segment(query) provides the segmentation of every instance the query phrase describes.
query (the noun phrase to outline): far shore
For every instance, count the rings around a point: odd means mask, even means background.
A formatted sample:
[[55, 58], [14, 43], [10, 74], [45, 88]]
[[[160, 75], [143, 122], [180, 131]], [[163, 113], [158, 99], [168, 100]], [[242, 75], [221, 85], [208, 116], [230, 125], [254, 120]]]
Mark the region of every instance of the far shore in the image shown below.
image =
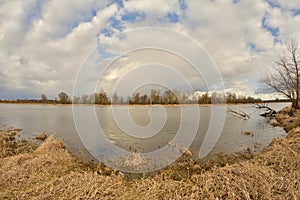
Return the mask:
[[[190, 106], [208, 107], [209, 106], [218, 106], [237, 105], [257, 104], [255, 103], [229, 103], [209, 104], [105, 104], [107, 105], [99, 104], [64, 104], [56, 103], [58, 104], [50, 103], [34, 103], [30, 102], [28, 103], [8, 102], [0, 102], [0, 104], [4, 104], [11, 105], [9, 104], [24, 105], [32, 105], [51, 106], [93, 106], [100, 107], [117, 106], [121, 106], [140, 107], [145, 107], [143, 106], [149, 107], [158, 106], [171, 107]], [[258, 104], [281, 103], [291, 103], [288, 101], [282, 101], [278, 102], [259, 102]]]

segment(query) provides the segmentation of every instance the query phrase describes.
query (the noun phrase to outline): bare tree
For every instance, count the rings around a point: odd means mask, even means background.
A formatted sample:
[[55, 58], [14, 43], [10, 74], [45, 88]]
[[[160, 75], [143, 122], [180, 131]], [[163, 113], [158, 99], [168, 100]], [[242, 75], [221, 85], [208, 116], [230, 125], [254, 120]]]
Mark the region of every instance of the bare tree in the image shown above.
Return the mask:
[[58, 96], [59, 98], [59, 102], [62, 104], [67, 104], [71, 103], [71, 100], [67, 93], [63, 92], [61, 92], [61, 94], [60, 92]]
[[112, 104], [118, 104], [119, 102], [119, 95], [118, 97], [117, 92], [114, 92], [112, 98]]
[[41, 98], [42, 103], [47, 103], [48, 98], [47, 97], [44, 93], [43, 95], [42, 93]]
[[95, 93], [94, 98], [95, 96], [95, 104], [98, 104], [107, 105], [111, 103], [109, 97], [108, 97], [106, 92], [103, 90], [101, 90], [100, 93]]
[[285, 47], [286, 49], [284, 53], [278, 56], [274, 60], [275, 65], [274, 68], [274, 72], [268, 72], [261, 80], [272, 92], [280, 94], [287, 98], [291, 101], [294, 108], [299, 108], [299, 81], [300, 83], [299, 76], [299, 70], [300, 54], [298, 44], [295, 40], [291, 40], [290, 43], [286, 44]]
[[140, 102], [140, 94], [141, 93], [137, 92], [133, 94], [133, 104], [139, 104]]

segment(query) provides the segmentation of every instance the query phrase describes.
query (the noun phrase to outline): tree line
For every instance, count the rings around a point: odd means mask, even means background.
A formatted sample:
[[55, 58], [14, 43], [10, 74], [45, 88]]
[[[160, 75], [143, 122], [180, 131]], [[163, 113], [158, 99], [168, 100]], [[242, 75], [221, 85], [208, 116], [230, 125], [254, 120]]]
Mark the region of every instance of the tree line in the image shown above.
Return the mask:
[[126, 98], [115, 93], [110, 97], [107, 94], [104, 90], [100, 90], [100, 91], [91, 95], [84, 95], [71, 97], [71, 96], [64, 92], [60, 92], [55, 99], [48, 99], [46, 95], [44, 94], [41, 95], [41, 99], [35, 100], [36, 99], [22, 100], [20, 99], [12, 101], [10, 100], [0, 100], [0, 102], [9, 103], [33, 103], [56, 104], [96, 104], [103, 105], [120, 104], [141, 105], [145, 105], [158, 104], [165, 105], [188, 104], [207, 104], [230, 103], [234, 104], [241, 103], [259, 103], [263, 101], [249, 96], [238, 95], [234, 93], [230, 93], [222, 94], [214, 92], [212, 93], [206, 92], [196, 96], [191, 94], [186, 93], [182, 93], [178, 91], [167, 90], [162, 92], [162, 91], [153, 89], [147, 94], [141, 94], [140, 92], [136, 92], [130, 96], [127, 96]]
[[191, 94], [186, 93], [182, 93], [178, 91], [167, 90], [163, 92], [159, 90], [152, 89], [148, 94], [141, 94], [140, 92], [136, 92], [130, 96], [126, 97], [120, 96], [115, 92], [110, 98], [104, 90], [100, 90], [100, 91], [91, 95], [84, 95], [71, 97], [71, 96], [64, 92], [60, 92], [55, 99], [48, 99], [46, 95], [44, 94], [41, 95], [41, 99], [29, 99], [22, 100], [20, 99], [12, 101], [13, 100], [0, 100], [0, 102], [5, 103], [33, 103], [56, 104], [96, 104], [103, 105], [120, 104], [141, 105], [145, 105], [158, 104], [165, 105], [188, 104], [207, 104], [230, 103], [236, 104], [239, 103], [257, 103], [262, 102], [262, 100], [247, 96], [239, 95], [232, 93], [221, 94], [214, 92], [212, 93], [206, 92], [196, 96]]
[[[102, 105], [117, 104], [143, 105], [159, 104], [164, 105], [189, 104], [208, 104], [227, 103], [231, 103], [235, 104], [240, 103], [259, 103], [263, 100], [248, 96], [238, 95], [234, 93], [219, 94], [215, 92], [211, 94], [207, 92], [197, 96], [191, 95], [193, 94], [182, 93], [178, 91], [167, 90], [163, 92], [159, 90], [152, 89], [148, 94], [141, 94], [140, 92], [136, 92], [130, 96], [127, 96], [125, 99], [123, 96], [119, 96], [115, 92], [110, 98], [106, 92], [102, 90], [98, 93], [91, 95], [85, 95], [73, 97], [73, 102], [70, 98], [68, 103], [79, 104], [98, 104]], [[60, 97], [60, 102], [65, 102], [65, 98], [61, 101]]]

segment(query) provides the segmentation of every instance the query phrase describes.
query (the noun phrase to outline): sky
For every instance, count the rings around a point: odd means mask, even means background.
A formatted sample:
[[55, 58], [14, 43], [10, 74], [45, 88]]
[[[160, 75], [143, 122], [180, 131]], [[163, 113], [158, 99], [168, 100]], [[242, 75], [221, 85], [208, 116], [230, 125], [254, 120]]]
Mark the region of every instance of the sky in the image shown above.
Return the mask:
[[261, 98], [275, 97], [269, 94], [258, 94], [260, 86], [259, 81], [267, 69], [273, 66], [273, 59], [283, 51], [283, 44], [292, 39], [300, 41], [300, 0], [185, 0], [78, 0], [0, 0], [0, 99], [37, 98], [44, 94], [51, 98], [56, 97], [59, 92], [63, 91], [71, 95], [89, 94], [95, 90], [104, 89], [110, 94], [116, 92], [122, 96], [153, 85], [184, 91], [218, 91], [223, 90], [245, 95], [257, 96]]

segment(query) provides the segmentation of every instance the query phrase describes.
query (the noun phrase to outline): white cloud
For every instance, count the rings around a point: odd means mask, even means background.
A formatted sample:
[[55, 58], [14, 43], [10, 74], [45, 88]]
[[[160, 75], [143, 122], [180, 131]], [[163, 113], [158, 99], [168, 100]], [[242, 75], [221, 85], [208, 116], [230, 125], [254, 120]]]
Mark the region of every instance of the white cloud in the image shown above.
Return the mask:
[[[219, 68], [227, 89], [251, 92], [257, 86], [256, 82], [265, 68], [272, 65], [272, 59], [281, 51], [280, 44], [275, 41], [286, 41], [291, 38], [300, 40], [300, 16], [295, 16], [294, 11], [300, 8], [300, 1], [290, 1], [276, 0], [281, 7], [275, 7], [263, 0], [257, 1], [245, 0], [234, 3], [230, 0], [224, 1], [219, 0], [211, 1], [186, 1], [187, 7], [183, 9], [178, 0], [166, 1], [134, 0], [124, 1], [122, 6], [108, 1], [50, 0], [41, 2], [37, 0], [26, 0], [22, 1], [13, 0], [0, 2], [0, 77], [1, 91], [0, 98], [16, 97], [24, 95], [39, 96], [42, 92], [52, 97], [62, 90], [71, 93], [78, 68], [91, 50], [100, 42], [102, 50], [93, 54], [92, 60], [99, 60], [99, 55], [106, 59], [110, 54], [119, 55], [129, 50], [143, 46], [153, 46], [175, 51], [198, 64], [210, 66], [208, 57], [202, 52], [196, 51], [194, 46], [178, 35], [164, 32], [154, 34], [150, 31], [145, 31], [141, 34], [121, 35], [122, 31], [126, 31], [141, 27], [160, 27], [173, 30], [188, 35], [200, 43], [207, 51]], [[108, 82], [119, 77], [128, 70], [121, 62], [119, 66], [110, 72]], [[96, 72], [85, 72], [89, 80], [97, 80], [100, 70], [106, 65], [96, 65], [87, 69], [91, 70]], [[149, 60], [149, 56], [144, 55], [139, 57], [136, 63], [142, 63]], [[151, 60], [164, 62], [162, 56], [152, 55]], [[189, 73], [188, 67], [182, 67], [182, 73]], [[278, 36], [272, 34], [272, 30], [278, 29]], [[200, 80], [190, 75], [190, 79], [194, 82]], [[127, 20], [121, 17], [130, 14]], [[171, 65], [176, 66], [173, 62], [167, 62]], [[169, 12], [175, 16], [167, 16]]]
[[[73, 81], [78, 67], [89, 51], [97, 45], [97, 35], [105, 25], [106, 21], [116, 13], [116, 6], [114, 5], [100, 9], [95, 17], [90, 14], [94, 5], [92, 1], [83, 3], [70, 1], [65, 1], [60, 4], [60, 1], [51, 1], [43, 5], [41, 17], [33, 20], [28, 31], [15, 31], [20, 29], [25, 30], [26, 15], [16, 15], [13, 22], [17, 28], [13, 29], [6, 28], [8, 25], [3, 21], [4, 26], [0, 26], [8, 32], [13, 31], [17, 33], [5, 35], [1, 41], [0, 46], [7, 50], [0, 53], [2, 58], [1, 69], [4, 75], [5, 79], [3, 84], [10, 90], [19, 89], [24, 90], [23, 93], [28, 93], [34, 96], [35, 94], [46, 93], [53, 97], [61, 90], [65, 90], [71, 92]], [[23, 10], [22, 6], [7, 2], [8, 6], [11, 6], [11, 10]], [[76, 21], [78, 26], [72, 27]], [[16, 34], [20, 34], [15, 40]]]
[[266, 24], [271, 27], [275, 28], [283, 26], [286, 22], [292, 18], [292, 16], [290, 12], [284, 12], [282, 9], [278, 8], [272, 8], [274, 9], [269, 9], [268, 14], [267, 12]]
[[300, 9], [300, 2], [296, 0], [292, 0], [288, 1], [284, 0], [272, 0], [275, 2], [279, 3], [282, 8], [285, 9]]
[[132, 12], [142, 11], [148, 14], [153, 15], [157, 17], [161, 17], [161, 15], [165, 15], [169, 12], [174, 10], [173, 8], [176, 6], [178, 1], [174, 0], [167, 1], [161, 0], [155, 0], [157, 1], [149, 0], [142, 0], [144, 1], [138, 0], [132, 0], [130, 1], [125, 1], [124, 3], [124, 7], [127, 11]]

